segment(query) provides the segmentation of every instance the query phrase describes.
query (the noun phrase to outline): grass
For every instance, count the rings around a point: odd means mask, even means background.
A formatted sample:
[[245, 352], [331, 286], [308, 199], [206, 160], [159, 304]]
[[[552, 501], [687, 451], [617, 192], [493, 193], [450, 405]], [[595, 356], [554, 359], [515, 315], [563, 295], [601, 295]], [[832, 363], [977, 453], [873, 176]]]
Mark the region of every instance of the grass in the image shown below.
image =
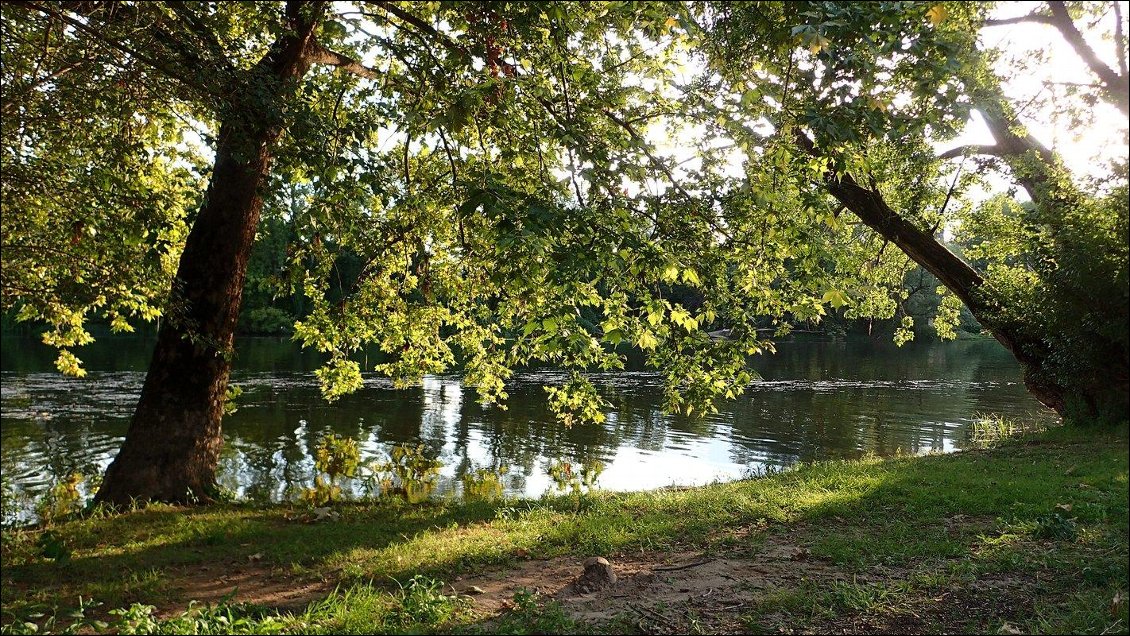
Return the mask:
[[972, 422], [970, 437], [970, 442], [974, 447], [985, 448], [990, 447], [1015, 436], [1025, 433], [1040, 432], [1048, 427], [1043, 423], [1036, 423], [1020, 420], [1009, 419], [998, 415], [985, 415]]
[[[806, 580], [765, 591], [734, 614], [745, 631], [875, 631], [974, 632], [1017, 629], [1034, 633], [1126, 633], [1127, 624], [1128, 485], [1127, 426], [1110, 429], [1059, 428], [995, 442], [988, 448], [952, 454], [816, 463], [757, 479], [691, 489], [470, 503], [434, 501], [422, 505], [358, 503], [338, 505], [339, 518], [312, 523], [302, 507], [229, 505], [192, 509], [156, 506], [120, 516], [72, 520], [52, 527], [4, 531], [2, 545], [2, 596], [4, 632], [64, 631], [98, 618], [120, 633], [409, 633], [539, 633], [620, 632], [635, 625], [613, 615], [602, 623], [578, 623], [558, 604], [521, 591], [507, 614], [492, 618], [476, 615], [466, 597], [455, 595], [440, 582], [492, 567], [507, 568], [529, 559], [694, 551], [731, 558], [754, 558], [767, 541], [782, 537], [807, 548], [812, 559], [844, 576]], [[241, 569], [295, 583], [326, 581], [338, 588], [301, 610], [230, 604], [189, 606], [189, 574]], [[145, 613], [152, 604], [162, 608], [161, 619]]]

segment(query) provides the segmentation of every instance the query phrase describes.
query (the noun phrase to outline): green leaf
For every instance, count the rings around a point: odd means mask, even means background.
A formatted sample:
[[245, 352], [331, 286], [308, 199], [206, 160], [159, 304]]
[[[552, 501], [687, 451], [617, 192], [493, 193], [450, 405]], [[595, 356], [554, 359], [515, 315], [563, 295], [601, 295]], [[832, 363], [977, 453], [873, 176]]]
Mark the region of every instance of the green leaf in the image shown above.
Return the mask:
[[697, 329], [698, 325], [697, 321], [682, 307], [676, 307], [671, 310], [670, 315], [671, 321], [676, 324], [681, 326], [689, 332]]
[[838, 309], [850, 303], [850, 299], [841, 290], [830, 290], [824, 294], [821, 300], [822, 303], [830, 303], [834, 308]]
[[638, 336], [635, 344], [641, 349], [646, 350], [653, 350], [658, 346], [658, 341], [651, 331], [647, 330], [643, 330]]

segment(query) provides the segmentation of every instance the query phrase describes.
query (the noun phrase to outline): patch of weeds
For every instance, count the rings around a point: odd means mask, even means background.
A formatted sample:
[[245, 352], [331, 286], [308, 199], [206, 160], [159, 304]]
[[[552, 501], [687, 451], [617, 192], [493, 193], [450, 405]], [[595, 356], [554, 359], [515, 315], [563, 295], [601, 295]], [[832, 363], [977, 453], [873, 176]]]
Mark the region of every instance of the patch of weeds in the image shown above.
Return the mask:
[[894, 522], [882, 528], [870, 527], [856, 528], [820, 538], [811, 548], [813, 555], [827, 559], [838, 565], [856, 568], [863, 568], [876, 564], [899, 565], [931, 558], [953, 558], [964, 554], [966, 548], [960, 540], [947, 534], [943, 529], [924, 527], [901, 522]]
[[463, 492], [464, 501], [494, 501], [502, 499], [503, 491], [502, 478], [508, 471], [507, 467], [503, 466], [497, 469], [487, 468], [481, 468], [468, 471], [462, 478]]
[[1126, 602], [1127, 592], [1123, 589], [1105, 586], [1080, 590], [1070, 595], [1064, 603], [1044, 604], [1037, 605], [1034, 618], [1024, 631], [1031, 633], [1064, 634], [1106, 634], [1127, 633], [1127, 626], [1130, 621]]
[[75, 471], [63, 478], [53, 485], [37, 502], [35, 508], [36, 514], [41, 522], [49, 524], [67, 519], [78, 515], [84, 507], [84, 483], [87, 490], [97, 489], [97, 479], [93, 486], [86, 484], [87, 478], [80, 472]]
[[11, 529], [2, 529], [0, 533], [0, 547], [2, 551], [5, 566], [28, 563], [39, 558], [37, 540], [35, 533]]
[[57, 606], [31, 609], [11, 622], [0, 626], [0, 634], [55, 634], [102, 633], [106, 631], [108, 626], [105, 622], [88, 618], [85, 613], [101, 605], [91, 599], [85, 600], [80, 596], [78, 600], [78, 607], [70, 610], [61, 610]]
[[1078, 533], [1078, 528], [1076, 523], [1073, 519], [1067, 518], [1057, 512], [1038, 517], [1035, 522], [1035, 527], [1032, 532], [1032, 536], [1037, 539], [1064, 541], [1073, 541]]
[[598, 479], [605, 467], [602, 462], [595, 460], [581, 463], [576, 470], [573, 463], [563, 460], [553, 460], [545, 470], [552, 480], [558, 492], [569, 491], [576, 495], [594, 490]]
[[783, 467], [770, 464], [757, 464], [746, 468], [742, 473], [740, 479], [743, 481], [750, 481], [768, 478], [782, 473], [790, 469], [787, 467]]
[[393, 622], [401, 626], [421, 625], [428, 626], [438, 626], [448, 622], [456, 615], [461, 606], [457, 598], [442, 593], [443, 583], [421, 575], [417, 575], [401, 588], [399, 595], [399, 603], [392, 609], [391, 616]]
[[287, 631], [301, 633], [349, 634], [396, 633], [447, 633], [450, 626], [458, 622], [468, 608], [468, 602], [453, 595], [442, 594], [443, 583], [418, 574], [392, 593], [374, 587], [370, 584], [357, 584], [344, 591], [335, 591], [324, 599], [310, 605], [302, 615], [288, 618]]
[[310, 605], [305, 612], [294, 620], [295, 627], [292, 631], [304, 633], [320, 633], [349, 634], [372, 633], [387, 622], [393, 600], [388, 593], [379, 591], [368, 585], [359, 584], [342, 591], [336, 590], [325, 598]]
[[367, 490], [371, 492], [379, 492], [381, 497], [389, 497], [400, 498], [410, 504], [419, 504], [428, 500], [436, 488], [442, 463], [437, 459], [428, 457], [424, 446], [421, 444], [414, 447], [405, 445], [397, 446], [389, 451], [389, 460], [385, 462], [371, 462], [367, 468], [369, 472]]
[[824, 603], [832, 607], [858, 612], [875, 612], [880, 611], [900, 602], [910, 591], [909, 583], [903, 582], [875, 583], [863, 584], [834, 581], [824, 595]]
[[1022, 434], [1041, 432], [1047, 429], [1047, 425], [1037, 421], [1021, 421], [1011, 420], [999, 415], [990, 414], [981, 416], [971, 424], [969, 431], [969, 440], [972, 447], [977, 448], [989, 448], [1000, 444], [1005, 441]]
[[523, 516], [533, 512], [540, 508], [531, 500], [519, 500], [513, 502], [509, 505], [501, 506], [496, 509], [494, 514], [494, 518], [499, 521], [515, 521], [520, 520]]
[[813, 584], [809, 583], [796, 588], [781, 588], [766, 591], [753, 599], [751, 610], [742, 617], [746, 632], [755, 634], [787, 632], [800, 625], [807, 625], [819, 619], [835, 617], [835, 612], [824, 603], [824, 597]]
[[57, 563], [64, 563], [70, 559], [71, 554], [71, 550], [66, 541], [53, 531], [47, 531], [42, 533], [36, 543], [38, 551], [38, 556], [55, 561]]
[[154, 606], [136, 603], [127, 609], [112, 610], [110, 614], [119, 617], [108, 627], [117, 634], [280, 634], [287, 626], [286, 621], [261, 606], [243, 603], [230, 603], [225, 600], [215, 606], [210, 604], [199, 606], [193, 601], [186, 611], [164, 620], [154, 616]]
[[332, 503], [342, 496], [341, 479], [348, 477], [353, 477], [360, 463], [360, 453], [357, 441], [349, 437], [340, 437], [334, 434], [328, 434], [321, 437], [315, 451], [315, 471], [314, 486], [302, 491], [302, 499], [311, 506], [321, 506]]
[[515, 593], [513, 600], [513, 609], [499, 618], [481, 633], [503, 634], [576, 634], [593, 633], [588, 626], [569, 617], [558, 601], [539, 602], [539, 593], [524, 588]]
[[130, 599], [153, 600], [163, 598], [164, 576], [161, 570], [156, 568], [141, 570], [131, 570], [128, 575], [121, 583], [121, 591]]
[[[1081, 565], [1080, 576], [1084, 582], [1094, 586], [1103, 586], [1113, 581], [1125, 584], [1127, 573], [1127, 565], [1125, 561], [1117, 558], [1096, 559], [1088, 558]], [[1123, 557], [1127, 554], [1124, 548], [1121, 552]]]

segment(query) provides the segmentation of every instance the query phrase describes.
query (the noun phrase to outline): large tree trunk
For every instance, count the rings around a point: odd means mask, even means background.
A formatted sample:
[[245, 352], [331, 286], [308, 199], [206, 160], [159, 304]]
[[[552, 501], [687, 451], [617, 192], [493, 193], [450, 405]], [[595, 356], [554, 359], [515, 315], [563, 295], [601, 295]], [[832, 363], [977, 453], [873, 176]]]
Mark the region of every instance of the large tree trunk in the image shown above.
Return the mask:
[[143, 389], [121, 450], [107, 471], [95, 501], [116, 506], [153, 501], [176, 502], [208, 501], [215, 490], [215, 479], [222, 442], [221, 419], [228, 382], [234, 332], [239, 313], [246, 269], [262, 206], [261, 190], [268, 174], [273, 148], [284, 127], [283, 108], [295, 91], [297, 81], [309, 70], [314, 30], [325, 4], [292, 2], [287, 7], [290, 32], [280, 38], [234, 93], [238, 102], [225, 110], [211, 181], [204, 202], [188, 236]]

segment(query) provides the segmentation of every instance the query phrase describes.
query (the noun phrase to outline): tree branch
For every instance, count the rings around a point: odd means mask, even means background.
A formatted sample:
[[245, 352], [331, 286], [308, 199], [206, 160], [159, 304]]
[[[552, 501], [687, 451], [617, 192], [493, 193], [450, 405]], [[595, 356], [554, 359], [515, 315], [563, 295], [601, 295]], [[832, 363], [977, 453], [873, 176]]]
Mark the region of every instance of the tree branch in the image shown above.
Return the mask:
[[191, 79], [180, 69], [171, 66], [125, 45], [113, 38], [107, 37], [90, 25], [48, 6], [25, 0], [20, 0], [12, 4], [35, 10], [39, 12], [56, 18], [64, 22], [78, 31], [85, 33], [99, 42], [129, 56], [168, 77], [193, 88], [210, 97], [217, 97], [221, 95], [217, 89]]
[[1087, 83], [1083, 82], [1061, 81], [1054, 81], [1046, 80], [1042, 83], [1047, 87], [1054, 86], [1072, 86], [1086, 88], [1103, 88], [1104, 84], [1095, 82]]
[[1121, 75], [1100, 60], [1073, 22], [1063, 2], [1056, 0], [1047, 2], [1052, 14], [1052, 24], [1096, 76], [1106, 85], [1104, 91], [1109, 99], [1124, 114], [1130, 114], [1130, 82], [1125, 72]]
[[336, 67], [340, 70], [368, 79], [379, 79], [379, 73], [375, 70], [365, 66], [356, 60], [335, 51], [329, 49], [316, 42], [312, 42], [310, 46], [310, 58], [313, 63], [327, 65]]
[[984, 26], [1001, 26], [1022, 23], [1034, 23], [1052, 25], [1052, 20], [1049, 16], [1038, 14], [1028, 14], [1028, 15], [1004, 19], [986, 19], [983, 23]]
[[[647, 157], [654, 167], [663, 172], [670, 182], [673, 188], [689, 201], [695, 200], [681, 185], [667, 166], [650, 151], [646, 142], [638, 132], [628, 123], [617, 116], [607, 109], [602, 109], [602, 113], [613, 122], [626, 130], [632, 139]], [[718, 226], [714, 219], [692, 206], [691, 210], [717, 232], [724, 236], [728, 240], [733, 240], [731, 234], [724, 228]]]
[[1002, 156], [1004, 153], [1004, 148], [999, 145], [974, 144], [956, 147], [945, 151], [938, 155], [938, 159], [945, 160], [973, 154], [979, 154], [997, 156]]
[[[378, 7], [401, 20], [413, 26], [417, 30], [437, 40], [447, 49], [464, 57], [470, 57], [470, 53], [447, 35], [442, 33], [418, 17], [401, 9], [393, 3], [382, 0], [377, 0], [370, 3]], [[377, 17], [370, 14], [363, 14], [372, 17]]]
[[192, 11], [188, 10], [182, 3], [176, 2], [165, 3], [195, 35], [201, 38], [205, 45], [209, 48], [215, 63], [223, 66], [225, 71], [230, 72], [235, 70], [228, 58], [225, 47], [214, 32], [207, 28]]
[[1115, 18], [1115, 25], [1113, 37], [1115, 49], [1119, 67], [1119, 71], [1122, 76], [1126, 76], [1128, 74], [1125, 44], [1125, 38], [1122, 25], [1122, 21], [1121, 6], [1119, 2], [1113, 2], [1113, 6]]
[[627, 131], [632, 139], [648, 158], [652, 165], [665, 174], [673, 187], [684, 197], [689, 200], [694, 199], [678, 182], [667, 166], [658, 158], [652, 154], [645, 141], [631, 125], [606, 109], [602, 109], [603, 114], [615, 123]]
[[14, 85], [4, 96], [4, 100], [0, 108], [0, 112], [7, 114], [15, 111], [22, 102], [23, 97], [29, 94], [36, 88], [51, 80], [56, 79], [90, 61], [88, 58], [83, 59], [72, 62], [33, 80], [25, 85]]
[[[1031, 152], [1036, 154], [1045, 166], [1054, 166], [1057, 162], [1054, 153], [1034, 137], [1018, 127], [1015, 115], [1002, 100], [988, 96], [980, 100], [976, 105], [986, 125], [997, 142], [998, 156], [1006, 159], [1012, 157], [1020, 158]], [[1020, 172], [1030, 173], [1030, 170]]]
[[[983, 300], [974, 291], [984, 282], [980, 273], [934, 238], [932, 234], [918, 227], [889, 207], [878, 190], [863, 188], [848, 174], [836, 175], [830, 171], [825, 174], [824, 184], [829, 193], [855, 214], [866, 225], [899, 248], [909, 257], [939, 279], [944, 285], [952, 291], [977, 315], [985, 308]], [[795, 134], [795, 143], [805, 154], [815, 157], [821, 156], [814, 143], [803, 131], [797, 130]]]

